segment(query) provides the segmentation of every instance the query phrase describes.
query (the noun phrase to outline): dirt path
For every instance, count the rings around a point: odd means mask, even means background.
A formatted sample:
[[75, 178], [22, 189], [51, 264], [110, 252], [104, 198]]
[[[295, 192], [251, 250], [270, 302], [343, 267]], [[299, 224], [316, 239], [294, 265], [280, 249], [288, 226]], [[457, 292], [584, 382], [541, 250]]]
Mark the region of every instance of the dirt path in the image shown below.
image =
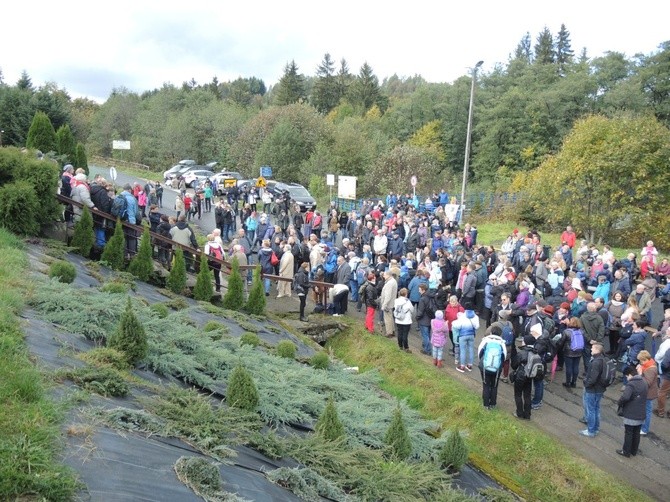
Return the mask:
[[[601, 404], [601, 430], [597, 438], [586, 438], [577, 433], [585, 427], [579, 421], [583, 414], [582, 401], [583, 388], [580, 379], [576, 389], [566, 389], [561, 384], [565, 374], [558, 371], [554, 382], [546, 384], [542, 409], [533, 410], [530, 424], [557, 438], [577, 455], [589, 461], [618, 478], [624, 480], [657, 500], [670, 500], [670, 419], [653, 416], [650, 435], [641, 438], [640, 448], [643, 453], [635, 458], [624, 458], [615, 453], [622, 447], [624, 431], [621, 418], [616, 415], [615, 401], [619, 397], [621, 386], [616, 384], [607, 390]], [[459, 380], [475, 393], [481, 393], [481, 378], [476, 367], [472, 372], [460, 373], [456, 371], [453, 357], [447, 357], [445, 367], [437, 370], [443, 373], [445, 377]], [[502, 411], [513, 413], [515, 409], [512, 385], [500, 382], [497, 407]], [[269, 299], [269, 309], [276, 312], [298, 312], [298, 302], [297, 298], [276, 300], [272, 295]], [[410, 345], [415, 357], [422, 359], [427, 364], [432, 364], [432, 359], [420, 353], [421, 343], [419, 334], [414, 325], [410, 334]], [[356, 311], [354, 303], [350, 303], [347, 315], [360, 319], [363, 323], [364, 315]], [[483, 327], [477, 334], [475, 349], [485, 333]], [[311, 312], [313, 304], [308, 302], [306, 312]]]

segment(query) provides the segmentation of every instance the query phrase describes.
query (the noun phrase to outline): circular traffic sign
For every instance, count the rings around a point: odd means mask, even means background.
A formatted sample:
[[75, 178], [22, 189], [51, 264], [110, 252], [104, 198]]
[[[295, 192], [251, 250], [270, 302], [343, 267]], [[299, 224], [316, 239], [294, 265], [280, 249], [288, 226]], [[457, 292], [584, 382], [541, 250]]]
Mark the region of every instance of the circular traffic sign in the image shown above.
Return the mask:
[[112, 181], [116, 181], [117, 177], [117, 172], [116, 168], [112, 166], [109, 170], [110, 177]]
[[413, 186], [414, 188], [417, 184], [417, 178], [416, 176], [412, 176], [410, 180], [412, 188]]

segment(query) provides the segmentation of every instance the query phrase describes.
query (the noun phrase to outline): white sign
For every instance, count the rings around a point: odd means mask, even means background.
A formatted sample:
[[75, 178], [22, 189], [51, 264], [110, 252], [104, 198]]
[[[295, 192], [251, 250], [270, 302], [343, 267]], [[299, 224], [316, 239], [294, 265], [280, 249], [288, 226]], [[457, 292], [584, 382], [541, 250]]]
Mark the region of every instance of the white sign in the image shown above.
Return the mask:
[[113, 140], [112, 143], [112, 148], [116, 150], [130, 150], [131, 146], [130, 145], [130, 141], [120, 140]]
[[444, 206], [444, 210], [445, 216], [449, 217], [449, 221], [455, 221], [459, 213], [460, 205], [456, 204], [445, 204]]
[[357, 177], [349, 176], [338, 176], [338, 198], [352, 200], [356, 200], [356, 193]]
[[117, 172], [116, 168], [112, 166], [109, 170], [110, 179], [113, 181], [116, 181], [117, 177]]
[[412, 176], [410, 180], [411, 185], [412, 187], [416, 187], [417, 183], [417, 178], [416, 176]]
[[326, 177], [327, 186], [334, 186], [335, 184], [335, 175], [331, 174], [327, 174]]

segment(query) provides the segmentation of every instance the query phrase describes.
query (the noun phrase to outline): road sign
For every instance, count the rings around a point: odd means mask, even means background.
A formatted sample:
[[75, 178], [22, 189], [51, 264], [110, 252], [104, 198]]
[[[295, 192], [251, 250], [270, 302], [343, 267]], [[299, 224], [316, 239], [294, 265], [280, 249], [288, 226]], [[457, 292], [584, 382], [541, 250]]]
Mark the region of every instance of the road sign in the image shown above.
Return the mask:
[[327, 184], [327, 186], [334, 186], [335, 184], [335, 176], [332, 174], [327, 174], [326, 178]]
[[112, 166], [111, 168], [110, 166], [109, 173], [110, 179], [114, 182], [116, 181], [117, 177], [117, 172], [116, 168]]
[[272, 176], [272, 167], [270, 166], [261, 166], [260, 169], [260, 176], [264, 178], [271, 178]]
[[237, 179], [233, 178], [224, 178], [223, 181], [223, 187], [226, 188], [230, 188], [235, 187], [237, 183]]
[[266, 182], [265, 178], [261, 176], [261, 177], [258, 178], [256, 182], [256, 187], [261, 188], [265, 188], [266, 186]]
[[416, 176], [412, 176], [410, 180], [411, 185], [412, 187], [416, 187], [417, 183], [417, 178]]
[[113, 140], [112, 143], [112, 148], [118, 150], [128, 150], [131, 148], [130, 143], [130, 141], [120, 140]]

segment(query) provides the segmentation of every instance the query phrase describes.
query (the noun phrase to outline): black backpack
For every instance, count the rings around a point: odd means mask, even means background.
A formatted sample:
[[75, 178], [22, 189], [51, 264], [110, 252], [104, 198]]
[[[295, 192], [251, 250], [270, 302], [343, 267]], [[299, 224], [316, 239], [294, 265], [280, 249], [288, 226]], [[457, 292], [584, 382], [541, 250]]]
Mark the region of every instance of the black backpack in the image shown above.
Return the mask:
[[605, 359], [603, 369], [600, 378], [600, 383], [606, 388], [613, 384], [616, 380], [616, 375], [617, 361], [614, 359]]
[[111, 215], [120, 219], [123, 220], [127, 219], [127, 211], [128, 203], [126, 197], [121, 194], [115, 197], [112, 204], [110, 211]]
[[667, 349], [662, 360], [660, 364], [660, 367], [662, 374], [666, 374], [670, 373], [670, 348], [668, 349]]

